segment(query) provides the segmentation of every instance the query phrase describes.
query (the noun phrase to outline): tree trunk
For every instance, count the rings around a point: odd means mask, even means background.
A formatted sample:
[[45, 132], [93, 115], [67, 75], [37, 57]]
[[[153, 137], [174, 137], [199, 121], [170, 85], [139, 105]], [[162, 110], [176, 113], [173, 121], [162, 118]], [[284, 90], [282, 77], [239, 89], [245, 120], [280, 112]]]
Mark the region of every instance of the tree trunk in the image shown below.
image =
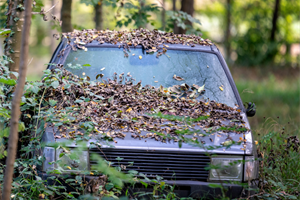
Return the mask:
[[[182, 0], [181, 3], [181, 11], [185, 12], [190, 15], [193, 16], [194, 10], [194, 0]], [[181, 28], [179, 28], [179, 33], [181, 34], [185, 34], [186, 32], [186, 30]], [[186, 25], [188, 25], [192, 26], [192, 23], [190, 21], [186, 21]]]
[[13, 34], [5, 40], [4, 45], [4, 53], [14, 61], [14, 62], [9, 64], [9, 68], [11, 72], [12, 71], [18, 72], [19, 65], [20, 61], [20, 53], [22, 34], [22, 29], [24, 21], [24, 12], [22, 8], [21, 7], [17, 8], [18, 4], [23, 6], [23, 0], [10, 0], [9, 2], [7, 20], [7, 28], [9, 28], [12, 30]]
[[103, 8], [102, 1], [100, 1], [94, 6], [95, 12], [95, 21], [96, 29], [99, 30], [103, 30], [103, 11], [102, 6]]
[[[175, 21], [174, 20], [173, 27], [173, 32], [177, 34], [179, 33], [179, 31]], [[176, 12], [177, 11], [176, 6], [176, 4], [177, 0], [172, 0], [173, 7], [173, 11]]]
[[162, 30], [165, 31], [166, 21], [165, 23], [166, 15], [165, 4], [165, 0], [162, 0], [162, 11], [161, 15], [162, 19]]
[[145, 0], [139, 0], [140, 6], [139, 15], [138, 13], [139, 17], [139, 22], [140, 22], [138, 26], [138, 29], [142, 28], [146, 28], [145, 27], [143, 27], [147, 25], [142, 23], [144, 21], [143, 18], [142, 8], [145, 6]]
[[62, 23], [61, 28], [62, 26], [62, 31], [63, 33], [68, 32], [72, 32], [73, 30], [73, 28], [71, 22], [71, 12], [72, 4], [72, 0], [63, 0], [62, 2], [61, 15], [61, 19]]
[[275, 34], [277, 30], [277, 20], [279, 15], [280, 7], [280, 0], [276, 0], [274, 8], [272, 23], [271, 35], [270, 36], [270, 41], [275, 41]]
[[231, 0], [227, 0], [226, 11], [227, 11], [226, 14], [226, 28], [224, 40], [225, 40], [224, 43], [225, 44], [226, 56], [227, 60], [231, 59], [230, 58], [231, 50], [230, 39], [231, 41], [231, 30], [230, 32], [231, 26], [231, 9], [232, 3], [231, 5]]
[[[58, 32], [51, 27], [55, 24], [55, 21], [51, 20], [50, 24], [51, 24], [49, 33], [50, 33], [51, 42], [50, 47], [51, 55], [53, 54], [57, 46], [57, 40], [52, 36], [56, 33]], [[55, 7], [51, 10], [51, 14], [55, 16], [58, 16], [57, 10], [55, 5]], [[52, 2], [52, 6], [54, 6], [56, 2], [55, 0], [50, 1]]]
[[29, 38], [31, 21], [32, 1], [30, 0], [25, 0], [25, 17], [22, 34], [21, 47], [21, 53], [19, 69], [19, 77], [13, 99], [12, 103], [12, 107], [10, 125], [10, 131], [8, 145], [8, 152], [6, 161], [6, 165], [4, 179], [2, 195], [2, 200], [10, 200], [11, 194], [12, 183], [14, 168], [14, 164], [17, 150], [18, 138], [18, 127], [20, 115], [20, 105], [25, 83], [26, 73], [28, 63], [29, 43]]

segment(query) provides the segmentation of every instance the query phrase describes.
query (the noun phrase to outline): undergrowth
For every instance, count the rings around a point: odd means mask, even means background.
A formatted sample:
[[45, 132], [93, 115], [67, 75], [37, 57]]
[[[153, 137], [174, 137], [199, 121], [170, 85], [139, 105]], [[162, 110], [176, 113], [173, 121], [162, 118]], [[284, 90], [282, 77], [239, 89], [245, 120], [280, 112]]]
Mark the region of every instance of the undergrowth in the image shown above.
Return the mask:
[[254, 195], [257, 199], [300, 199], [300, 141], [296, 135], [290, 134], [295, 130], [287, 124], [287, 126], [283, 126], [276, 121], [269, 118], [260, 131], [257, 138], [259, 142], [258, 147], [258, 152], [260, 160], [260, 169], [259, 190], [258, 194]]

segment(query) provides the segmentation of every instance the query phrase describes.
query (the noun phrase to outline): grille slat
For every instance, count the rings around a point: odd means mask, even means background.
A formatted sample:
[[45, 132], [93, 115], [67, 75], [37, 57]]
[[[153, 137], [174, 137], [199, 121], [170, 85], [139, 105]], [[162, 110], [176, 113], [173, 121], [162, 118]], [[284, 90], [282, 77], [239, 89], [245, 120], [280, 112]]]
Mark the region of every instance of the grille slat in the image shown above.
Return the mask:
[[[194, 153], [178, 152], [155, 151], [137, 150], [112, 149], [104, 148], [100, 150], [95, 148], [90, 150], [90, 163], [91, 169], [95, 168], [97, 164], [97, 160], [93, 160], [92, 154], [98, 154], [103, 158], [109, 161], [114, 163], [112, 166], [116, 167], [120, 165], [126, 166], [126, 171], [130, 170], [134, 170], [140, 172], [144, 174], [149, 178], [155, 178], [157, 174], [167, 180], [195, 180], [206, 181], [210, 172], [204, 169], [210, 162], [210, 158], [203, 154]], [[116, 160], [117, 157], [124, 158], [120, 161]], [[130, 164], [127, 162], [133, 162], [133, 166], [127, 166]]]
[[[164, 163], [163, 167], [161, 163], [157, 163], [143, 162], [135, 161], [134, 164], [134, 166], [139, 167], [151, 167], [167, 169], [169, 167], [175, 168], [182, 169], [182, 166], [178, 166], [177, 164]], [[203, 168], [207, 166], [207, 163], [202, 163], [204, 164], [192, 165], [191, 164], [188, 166], [190, 170], [191, 169], [197, 168], [195, 169]], [[117, 164], [128, 166], [129, 164], [129, 163], [125, 161], [126, 162], [116, 161], [112, 161], [114, 164], [115, 165], [119, 165]], [[97, 163], [98, 162], [94, 161], [89, 162], [94, 165], [97, 164]], [[108, 160], [110, 161], [112, 160]]]
[[[174, 160], [178, 161], [185, 160], [188, 158], [175, 158], [177, 157], [169, 158], [157, 157], [147, 156], [147, 160], [161, 160], [165, 161], [166, 160]], [[106, 154], [105, 156], [108, 158], [110, 158], [114, 159], [118, 157], [121, 157], [125, 159], [128, 158], [132, 158], [132, 156], [118, 155], [119, 156], [109, 155]], [[198, 164], [199, 161], [203, 161], [205, 164], [207, 161], [207, 160], [202, 158], [194, 159], [196, 158], [191, 159], [189, 158], [190, 161], [197, 161]], [[145, 156], [135, 156], [135, 159], [141, 159], [145, 158]]]

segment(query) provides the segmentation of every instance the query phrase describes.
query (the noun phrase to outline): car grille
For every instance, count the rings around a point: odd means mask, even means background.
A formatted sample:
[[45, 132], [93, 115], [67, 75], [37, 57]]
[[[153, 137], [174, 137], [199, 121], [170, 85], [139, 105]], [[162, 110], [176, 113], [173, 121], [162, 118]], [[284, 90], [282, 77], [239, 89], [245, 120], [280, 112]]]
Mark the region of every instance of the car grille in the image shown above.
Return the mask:
[[[155, 178], [157, 174], [167, 180], [190, 180], [207, 181], [209, 173], [208, 171], [204, 169], [210, 162], [210, 157], [203, 154], [196, 153], [156, 151], [136, 150], [113, 149], [105, 148], [99, 149], [93, 148], [95, 149], [90, 149], [90, 163], [91, 169], [96, 169], [97, 160], [93, 160], [91, 154], [97, 154], [101, 156], [108, 161], [113, 162], [112, 167], [121, 166], [124, 170], [124, 166], [126, 166], [126, 171], [131, 170], [135, 170], [145, 175], [149, 178]], [[119, 157], [124, 159], [118, 161], [116, 158]], [[134, 162], [132, 166], [128, 166], [130, 162]]]

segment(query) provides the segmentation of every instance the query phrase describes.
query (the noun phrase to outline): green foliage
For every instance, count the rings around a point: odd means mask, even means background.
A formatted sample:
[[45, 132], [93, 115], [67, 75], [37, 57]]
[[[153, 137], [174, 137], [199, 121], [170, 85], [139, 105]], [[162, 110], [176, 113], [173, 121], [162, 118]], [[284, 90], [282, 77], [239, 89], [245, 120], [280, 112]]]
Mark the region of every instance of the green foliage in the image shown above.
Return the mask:
[[[297, 16], [300, 10], [300, 4], [295, 0], [280, 0], [279, 16], [277, 22], [277, 30], [275, 34], [275, 41], [270, 41], [272, 26], [272, 22], [275, 4], [276, 1], [272, 0], [258, 1], [260, 0], [246, 0], [242, 1], [231, 1], [230, 5], [224, 2], [219, 1], [215, 1], [202, 7], [197, 10], [198, 14], [205, 15], [209, 20], [213, 21], [217, 20], [219, 22], [218, 29], [220, 30], [219, 39], [223, 37], [223, 41], [219, 44], [222, 45], [229, 43], [233, 52], [235, 52], [231, 55], [237, 55], [232, 57], [236, 64], [246, 66], [257, 66], [261, 65], [264, 67], [267, 65], [275, 64], [280, 65], [288, 65], [293, 64], [297, 66], [297, 58], [291, 58], [290, 51], [290, 44], [298, 43], [299, 39], [299, 34], [295, 33], [297, 32], [295, 27], [299, 25], [299, 17]], [[226, 41], [225, 34], [227, 22], [227, 10], [228, 8], [231, 16], [231, 24], [230, 28], [231, 32], [231, 36], [228, 41]], [[285, 53], [280, 51], [280, 48], [285, 47], [287, 48]], [[204, 31], [204, 35], [208, 36], [213, 34]]]
[[116, 22], [117, 27], [121, 27], [124, 25], [126, 28], [129, 24], [134, 23], [134, 28], [140, 28], [145, 27], [149, 23], [153, 26], [155, 22], [154, 20], [150, 20], [151, 15], [148, 13], [152, 12], [156, 12], [160, 9], [159, 8], [156, 4], [146, 4], [146, 0], [141, 0], [136, 2], [128, 1], [124, 4], [124, 10], [129, 14], [127, 14], [122, 18], [117, 20], [117, 24]]
[[6, 25], [7, 16], [5, 15], [7, 11], [7, 5], [8, 7], [7, 2], [9, 1], [2, 1], [0, 5], [0, 14], [1, 12], [0, 19], [0, 27], [5, 27]]
[[200, 20], [197, 19], [186, 13], [182, 11], [167, 11], [167, 15], [169, 16], [167, 31], [169, 31], [173, 29], [174, 27], [173, 28], [174, 21], [178, 27], [183, 29], [186, 30], [186, 34], [202, 35], [200, 29], [192, 27], [194, 26], [189, 25], [189, 23], [201, 25], [201, 24]]
[[283, 130], [279, 132], [269, 132], [268, 134], [261, 136], [259, 144], [259, 149], [258, 151], [261, 157], [261, 162], [260, 174], [261, 186], [264, 190], [262, 194], [257, 195], [258, 198], [263, 199], [299, 199], [300, 181], [300, 143], [295, 136], [287, 136]]

